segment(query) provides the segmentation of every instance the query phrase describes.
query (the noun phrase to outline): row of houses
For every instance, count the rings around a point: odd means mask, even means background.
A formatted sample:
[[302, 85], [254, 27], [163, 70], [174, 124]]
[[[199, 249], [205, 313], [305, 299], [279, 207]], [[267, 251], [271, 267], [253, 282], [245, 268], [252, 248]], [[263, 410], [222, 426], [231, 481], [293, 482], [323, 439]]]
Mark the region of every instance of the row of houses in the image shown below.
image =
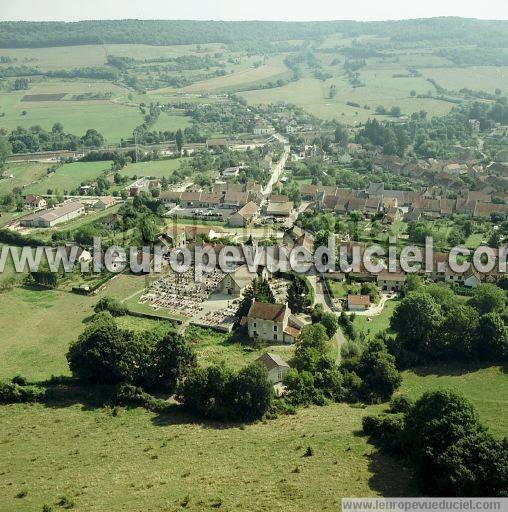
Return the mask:
[[398, 190], [385, 190], [383, 183], [371, 183], [367, 189], [359, 190], [329, 186], [321, 186], [308, 184], [302, 185], [300, 190], [302, 199], [312, 201], [316, 210], [341, 214], [357, 211], [363, 212], [365, 216], [372, 216], [380, 212], [389, 213], [396, 217], [401, 214], [396, 209], [407, 208], [404, 219], [409, 221], [423, 218], [432, 219], [450, 216], [454, 214], [465, 214], [474, 218], [489, 217], [492, 213], [508, 214], [508, 205], [504, 203], [502, 199], [495, 201], [493, 195], [482, 192], [468, 191], [462, 196], [452, 199], [439, 196], [436, 190], [428, 189], [419, 192]]

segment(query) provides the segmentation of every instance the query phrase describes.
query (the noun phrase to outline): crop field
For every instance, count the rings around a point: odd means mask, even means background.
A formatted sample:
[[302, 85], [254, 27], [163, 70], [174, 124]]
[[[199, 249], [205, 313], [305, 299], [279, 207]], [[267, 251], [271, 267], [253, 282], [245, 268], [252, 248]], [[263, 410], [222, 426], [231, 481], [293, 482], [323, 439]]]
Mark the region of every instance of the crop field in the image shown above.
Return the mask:
[[[140, 59], [167, 57], [175, 57], [186, 54], [219, 51], [224, 47], [220, 44], [208, 44], [200, 45], [199, 52], [197, 45], [158, 46], [129, 44], [110, 44], [106, 45], [89, 45], [41, 48], [16, 48], [0, 49], [0, 55], [18, 59], [16, 64], [37, 67], [43, 70], [64, 69], [99, 66], [106, 64], [108, 55], [133, 57]], [[0, 64], [0, 66], [7, 66], [13, 64]]]
[[437, 80], [438, 84], [447, 89], [458, 91], [463, 88], [475, 90], [483, 90], [493, 94], [496, 88], [500, 88], [503, 93], [506, 93], [508, 88], [508, 69], [504, 67], [484, 66], [476, 66], [464, 68], [452, 67], [436, 69], [428, 69], [422, 70], [423, 76]]
[[202, 82], [198, 82], [183, 88], [182, 92], [199, 92], [203, 91], [214, 92], [224, 91], [232, 89], [240, 89], [258, 82], [265, 81], [276, 80], [287, 75], [287, 67], [283, 64], [284, 56], [280, 55], [267, 60], [268, 61], [257, 68], [244, 69], [222, 77], [213, 78]]
[[57, 168], [55, 172], [49, 174], [37, 183], [29, 186], [25, 189], [27, 193], [44, 194], [50, 189], [55, 193], [57, 191], [61, 192], [70, 191], [80, 186], [83, 181], [94, 179], [110, 168], [110, 162], [104, 161], [98, 162], [78, 162], [65, 164]]
[[38, 180], [45, 179], [49, 165], [48, 163], [26, 162], [21, 163], [11, 163], [6, 165], [6, 170], [14, 176], [13, 178], [5, 179], [0, 179], [0, 194], [8, 193], [15, 187], [23, 188]]

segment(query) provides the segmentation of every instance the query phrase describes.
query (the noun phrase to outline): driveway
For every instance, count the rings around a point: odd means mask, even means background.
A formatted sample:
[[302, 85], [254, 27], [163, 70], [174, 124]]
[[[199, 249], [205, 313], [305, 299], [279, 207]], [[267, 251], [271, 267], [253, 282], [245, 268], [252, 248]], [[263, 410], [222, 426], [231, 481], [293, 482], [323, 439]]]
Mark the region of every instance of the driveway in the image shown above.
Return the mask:
[[[324, 288], [322, 279], [316, 275], [308, 275], [307, 277], [314, 289], [315, 295], [315, 304], [322, 304], [325, 311], [330, 312], [337, 316], [337, 312], [332, 309], [332, 303], [328, 293]], [[337, 354], [335, 362], [338, 366], [341, 360], [341, 348], [347, 341], [340, 327], [339, 327], [334, 337], [337, 348]]]

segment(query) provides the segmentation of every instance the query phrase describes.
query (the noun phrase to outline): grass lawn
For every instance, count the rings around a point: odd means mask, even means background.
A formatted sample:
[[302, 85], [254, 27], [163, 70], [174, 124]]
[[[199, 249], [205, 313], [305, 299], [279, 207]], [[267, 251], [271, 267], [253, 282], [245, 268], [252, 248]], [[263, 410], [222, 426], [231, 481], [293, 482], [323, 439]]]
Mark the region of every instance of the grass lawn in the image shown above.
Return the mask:
[[195, 326], [189, 326], [186, 331], [186, 335], [194, 347], [198, 355], [198, 359], [199, 363], [205, 366], [224, 363], [227, 366], [238, 369], [253, 361], [266, 351], [272, 352], [277, 354], [287, 361], [293, 356], [294, 350], [294, 346], [284, 345], [267, 346], [259, 349], [247, 349], [238, 342], [231, 341], [231, 335]]
[[35, 162], [24, 162], [20, 163], [8, 163], [5, 167], [8, 172], [12, 173], [14, 177], [9, 179], [0, 179], [0, 194], [5, 194], [11, 192], [16, 187], [22, 188], [34, 182], [45, 178], [47, 174], [47, 168], [51, 165], [47, 163]]
[[191, 118], [187, 116], [177, 115], [170, 115], [162, 111], [157, 121], [153, 126], [152, 130], [157, 131], [175, 131], [178, 129], [184, 129], [191, 126]]
[[[80, 101], [42, 101], [26, 102], [20, 101], [25, 93], [34, 94], [32, 90], [20, 92], [0, 93], [0, 112], [6, 113], [2, 120], [2, 127], [8, 130], [15, 129], [18, 125], [27, 128], [38, 125], [47, 130], [51, 130], [54, 123], [61, 122], [66, 132], [81, 136], [90, 128], [98, 130], [105, 138], [107, 143], [118, 143], [120, 139], [132, 136], [133, 129], [142, 122], [142, 116], [137, 106], [131, 106], [106, 100]], [[68, 92], [69, 88], [62, 87], [61, 91], [57, 85], [44, 91], [51, 92]], [[87, 84], [80, 83], [80, 87], [74, 93], [87, 92]], [[103, 92], [108, 90], [108, 83], [104, 82]]]
[[176, 159], [156, 160], [145, 162], [130, 163], [120, 171], [120, 174], [131, 177], [135, 175], [139, 177], [144, 176], [149, 176], [157, 178], [170, 177], [174, 171], [180, 168], [181, 162], [185, 160], [185, 158], [174, 158]]
[[496, 435], [500, 437], [505, 436], [508, 431], [508, 375], [505, 369], [496, 366], [483, 368], [465, 363], [461, 365], [433, 366], [423, 367], [413, 371], [406, 371], [403, 375], [403, 383], [401, 391], [407, 393], [410, 397], [417, 398], [425, 391], [446, 388], [461, 392], [469, 398], [478, 411], [482, 422]]
[[[115, 417], [108, 408], [91, 408], [78, 403], [62, 406], [18, 405], [0, 407], [2, 472], [0, 479], [0, 501], [6, 510], [27, 511], [42, 510], [43, 504], [55, 505], [64, 495], [74, 502], [76, 511], [163, 511], [180, 510], [186, 502], [186, 510], [210, 510], [279, 511], [283, 502], [285, 511], [338, 511], [342, 496], [401, 496], [416, 495], [408, 471], [401, 471], [400, 463], [378, 454], [365, 438], [355, 434], [361, 427], [361, 418], [368, 410], [352, 408], [341, 404], [320, 408], [312, 407], [300, 410], [296, 416], [285, 416], [267, 422], [239, 427], [210, 423], [201, 424], [176, 412], [170, 415], [158, 416], [140, 409], [122, 409]], [[313, 457], [302, 457], [309, 445], [315, 450]], [[15, 497], [22, 490], [28, 491], [24, 498]], [[31, 428], [27, 430], [26, 421], [29, 416]]]
[[363, 332], [368, 337], [372, 337], [379, 332], [388, 329], [391, 317], [398, 302], [397, 300], [390, 300], [385, 303], [383, 311], [378, 315], [370, 317], [360, 315], [356, 315], [354, 323], [357, 332]]
[[95, 179], [105, 171], [109, 170], [111, 163], [107, 161], [100, 161], [98, 162], [77, 162], [66, 164], [57, 168], [55, 172], [48, 175], [37, 183], [31, 185], [26, 188], [26, 193], [46, 194], [49, 189], [56, 191], [62, 192], [66, 191], [69, 192], [80, 186], [82, 182]]

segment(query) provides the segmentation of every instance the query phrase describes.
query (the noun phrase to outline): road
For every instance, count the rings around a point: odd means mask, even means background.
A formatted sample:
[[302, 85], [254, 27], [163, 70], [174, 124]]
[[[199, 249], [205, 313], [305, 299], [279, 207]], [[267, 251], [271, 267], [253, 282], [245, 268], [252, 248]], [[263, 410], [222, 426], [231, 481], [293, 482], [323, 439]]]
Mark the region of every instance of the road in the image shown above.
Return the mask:
[[[315, 295], [315, 303], [323, 305], [325, 311], [332, 312], [335, 316], [337, 313], [332, 308], [332, 304], [329, 296], [323, 286], [323, 282], [319, 276], [315, 275], [308, 275], [307, 277], [314, 289]], [[347, 341], [340, 327], [339, 327], [334, 337], [337, 347], [336, 364], [339, 364], [341, 360], [341, 348]]]
[[269, 181], [266, 186], [262, 191], [263, 196], [266, 198], [271, 194], [274, 185], [279, 179], [280, 175], [281, 175], [290, 152], [290, 147], [287, 140], [282, 135], [278, 134], [274, 134], [274, 137], [278, 139], [284, 146], [284, 151], [280, 159], [277, 163], [272, 164], [271, 169], [271, 176]]

